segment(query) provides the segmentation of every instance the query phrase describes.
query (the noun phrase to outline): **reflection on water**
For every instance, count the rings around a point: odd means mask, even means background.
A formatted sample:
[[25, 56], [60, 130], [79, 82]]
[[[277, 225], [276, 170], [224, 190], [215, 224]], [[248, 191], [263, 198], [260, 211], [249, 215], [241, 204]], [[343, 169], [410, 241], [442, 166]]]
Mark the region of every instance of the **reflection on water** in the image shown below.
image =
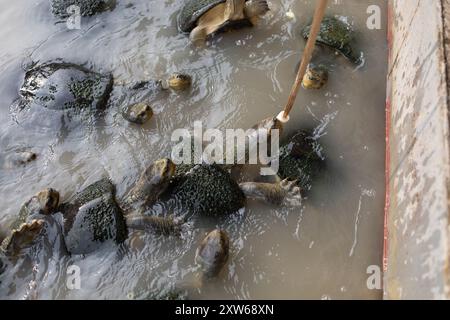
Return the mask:
[[[0, 63], [0, 224], [5, 225], [17, 213], [23, 201], [40, 190], [49, 186], [61, 191], [64, 200], [81, 188], [103, 176], [108, 176], [116, 183], [119, 197], [124, 194], [145, 166], [157, 159], [171, 155], [171, 132], [179, 127], [191, 129], [194, 121], [201, 120], [206, 128], [249, 128], [261, 119], [277, 114], [287, 100], [304, 41], [300, 35], [301, 28], [310, 21], [314, 1], [270, 1], [272, 10], [258, 27], [218, 36], [206, 49], [197, 50], [189, 44], [188, 38], [176, 30], [176, 15], [183, 2], [178, 0], [118, 1], [114, 11], [82, 19], [81, 30], [69, 30], [50, 15], [48, 0], [0, 3], [1, 38]], [[358, 71], [346, 60], [319, 49], [316, 58], [330, 67], [330, 82], [320, 91], [302, 91], [287, 126], [288, 133], [300, 128], [314, 128], [324, 147], [323, 154], [328, 167], [299, 209], [276, 208], [249, 202], [245, 210], [230, 217], [219, 225], [229, 232], [231, 243], [231, 258], [221, 279], [195, 294], [199, 298], [371, 298], [380, 298], [381, 292], [366, 289], [367, 266], [381, 264], [384, 179], [384, 110], [387, 55], [385, 30], [366, 29], [367, 5], [355, 0], [330, 6], [329, 13], [346, 15], [358, 31], [358, 47], [364, 51], [366, 65]], [[123, 247], [107, 247], [89, 255], [49, 261], [32, 271], [11, 272], [2, 277], [0, 297], [21, 298], [29, 291], [30, 281], [34, 279], [38, 298], [137, 299], [162, 297], [181, 282], [195, 279], [194, 253], [200, 238], [216, 224], [205, 222], [181, 238], [134, 233], [133, 238], [140, 240], [142, 249], [130, 251]], [[100, 72], [112, 72], [117, 81], [123, 82], [162, 78], [175, 71], [192, 74], [194, 86], [188, 93], [167, 93], [150, 96], [155, 117], [142, 127], [127, 123], [120, 114], [121, 94], [115, 89], [112, 105], [103, 116], [72, 122], [50, 111], [23, 113], [19, 122], [11, 114], [11, 108], [23, 79], [23, 66], [31, 61], [45, 61], [58, 58], [81, 64]], [[8, 156], [23, 147], [38, 153], [37, 162], [12, 170], [6, 163]], [[67, 290], [65, 269], [75, 263], [81, 270], [81, 290]], [[385, 1], [375, 1], [385, 10]], [[290, 9], [295, 14], [294, 18], [286, 14]]]

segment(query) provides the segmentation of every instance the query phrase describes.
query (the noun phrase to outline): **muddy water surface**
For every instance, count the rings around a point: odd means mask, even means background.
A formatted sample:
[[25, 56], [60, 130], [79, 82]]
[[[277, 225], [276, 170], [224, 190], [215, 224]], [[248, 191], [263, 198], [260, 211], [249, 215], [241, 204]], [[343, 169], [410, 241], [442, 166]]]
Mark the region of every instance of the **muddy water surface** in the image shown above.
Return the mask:
[[[116, 183], [119, 197], [125, 193], [145, 166], [159, 158], [169, 156], [173, 145], [169, 139], [176, 128], [191, 128], [194, 121], [201, 120], [206, 128], [249, 128], [261, 119], [277, 114], [286, 101], [295, 75], [294, 70], [305, 44], [300, 35], [301, 28], [311, 20], [314, 1], [269, 1], [272, 9], [258, 27], [218, 36], [205, 49], [196, 50], [176, 28], [176, 18], [183, 0], [118, 0], [115, 9], [91, 18], [82, 18], [80, 30], [71, 30], [51, 16], [48, 0], [0, 2], [0, 192], [0, 224], [6, 225], [18, 211], [23, 201], [49, 185], [60, 191], [65, 200], [81, 188], [101, 177], [108, 176]], [[229, 232], [232, 241], [230, 262], [221, 278], [195, 295], [199, 298], [275, 298], [296, 299], [300, 298], [329, 299], [355, 298], [376, 299], [381, 297], [381, 292], [366, 289], [367, 269], [369, 265], [381, 265], [384, 186], [384, 110], [387, 57], [385, 0], [370, 1], [382, 9], [382, 30], [369, 30], [366, 26], [368, 2], [347, 0], [330, 3], [328, 14], [344, 15], [357, 31], [358, 48], [364, 52], [365, 65], [359, 68], [327, 51], [319, 50], [314, 58], [328, 65], [331, 71], [329, 84], [320, 91], [301, 92], [286, 129], [288, 133], [301, 128], [316, 128], [324, 148], [327, 169], [315, 182], [311, 191], [300, 208], [282, 209], [249, 202], [245, 211], [231, 217], [221, 225]], [[199, 240], [212, 225], [192, 230], [184, 239], [151, 235], [140, 236], [144, 247], [140, 251], [128, 253], [122, 248], [108, 247], [89, 255], [42, 263], [32, 272], [8, 273], [1, 277], [0, 298], [22, 298], [31, 279], [37, 280], [37, 298], [116, 299], [162, 297], [183, 281], [191, 281], [196, 270], [193, 257]], [[194, 85], [190, 92], [183, 94], [165, 94], [151, 97], [155, 117], [143, 127], [128, 124], [120, 115], [118, 107], [110, 108], [102, 119], [84, 119], [81, 124], [70, 124], [51, 114], [30, 114], [19, 122], [11, 114], [10, 106], [16, 98], [24, 75], [22, 67], [31, 61], [45, 61], [58, 58], [81, 64], [101, 72], [112, 72], [116, 80], [125, 82], [160, 78], [174, 71], [183, 71], [193, 75]], [[18, 148], [30, 148], [38, 154], [37, 162], [14, 170], [8, 167], [5, 159]], [[68, 265], [78, 265], [81, 271], [81, 290], [67, 290], [66, 271]], [[295, 17], [286, 16], [290, 10]]]

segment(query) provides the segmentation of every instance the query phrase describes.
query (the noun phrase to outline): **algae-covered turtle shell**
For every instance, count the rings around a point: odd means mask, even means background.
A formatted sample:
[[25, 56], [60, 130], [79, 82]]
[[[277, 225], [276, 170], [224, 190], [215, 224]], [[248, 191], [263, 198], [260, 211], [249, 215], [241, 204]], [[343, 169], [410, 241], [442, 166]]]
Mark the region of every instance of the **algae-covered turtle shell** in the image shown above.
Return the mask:
[[48, 63], [38, 64], [26, 71], [24, 82], [20, 89], [20, 95], [21, 99], [20, 104], [22, 108], [27, 107], [39, 106], [55, 110], [66, 110], [70, 109], [79, 111], [86, 109], [90, 110], [105, 109], [112, 89], [113, 83], [112, 75], [103, 75], [89, 70], [79, 65], [62, 62], [46, 62]]
[[183, 32], [189, 32], [195, 28], [197, 20], [206, 12], [215, 6], [221, 3], [225, 3], [227, 0], [188, 0], [183, 7], [179, 16], [178, 21], [179, 29]]
[[117, 243], [121, 243], [127, 238], [127, 227], [121, 210], [116, 202], [114, 185], [108, 179], [103, 179], [89, 186], [74, 196], [74, 199], [68, 203], [63, 204], [60, 209], [64, 216], [64, 229], [66, 246], [70, 253], [75, 254], [86, 254], [95, 250], [103, 243], [111, 240]]
[[319, 147], [318, 142], [312, 139], [309, 132], [302, 130], [296, 133], [289, 139], [287, 143], [280, 147], [279, 166], [278, 176], [283, 179], [297, 180], [298, 186], [304, 191], [310, 190], [311, 186], [312, 180], [319, 171], [321, 169], [323, 160], [320, 157], [317, 151]]
[[174, 178], [168, 190], [185, 211], [191, 215], [211, 217], [215, 217], [227, 215], [236, 212], [245, 206], [245, 196], [239, 186], [226, 171], [216, 164], [203, 164], [195, 166], [177, 166], [177, 170]]
[[51, 6], [52, 12], [56, 17], [63, 18], [67, 18], [76, 12], [71, 12], [70, 7], [75, 6], [79, 8], [79, 14], [84, 17], [85, 16], [92, 16], [99, 13], [103, 12], [107, 9], [107, 5], [106, 1], [102, 0], [51, 0]]
[[[335, 50], [340, 53], [355, 64], [359, 64], [361, 62], [360, 57], [356, 56], [353, 50], [352, 46], [352, 42], [355, 36], [354, 31], [351, 25], [344, 21], [335, 17], [325, 17], [322, 22], [318, 36], [316, 41], [320, 44], [327, 46]], [[306, 40], [309, 36], [311, 29], [311, 25], [307, 25], [302, 31], [302, 35]]]

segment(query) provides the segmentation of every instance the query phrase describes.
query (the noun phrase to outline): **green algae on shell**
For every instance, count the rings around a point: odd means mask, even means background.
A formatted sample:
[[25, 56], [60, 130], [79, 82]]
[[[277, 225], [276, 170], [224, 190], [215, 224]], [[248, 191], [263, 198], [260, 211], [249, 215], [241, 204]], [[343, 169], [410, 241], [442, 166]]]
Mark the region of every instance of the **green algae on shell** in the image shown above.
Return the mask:
[[123, 214], [115, 199], [115, 189], [113, 184], [107, 179], [103, 179], [89, 186], [77, 194], [72, 201], [61, 206], [61, 210], [64, 216], [64, 229], [66, 246], [70, 253], [75, 254], [86, 254], [96, 250], [101, 244], [107, 241], [112, 241], [116, 243], [121, 243], [127, 238], [128, 232]]
[[[362, 61], [361, 57], [356, 55], [353, 50], [352, 43], [354, 41], [355, 35], [353, 28], [350, 24], [336, 17], [325, 17], [322, 22], [316, 42], [326, 46], [335, 50], [352, 62], [359, 65]], [[311, 31], [311, 25], [307, 25], [302, 32], [302, 36], [306, 39], [308, 39]]]
[[245, 206], [245, 196], [237, 183], [233, 180], [229, 174], [218, 165], [214, 164], [202, 164], [194, 166], [189, 170], [189, 166], [184, 166], [178, 169], [169, 189], [170, 193], [182, 207], [183, 210], [191, 215], [211, 217], [217, 217], [227, 215], [236, 212]]

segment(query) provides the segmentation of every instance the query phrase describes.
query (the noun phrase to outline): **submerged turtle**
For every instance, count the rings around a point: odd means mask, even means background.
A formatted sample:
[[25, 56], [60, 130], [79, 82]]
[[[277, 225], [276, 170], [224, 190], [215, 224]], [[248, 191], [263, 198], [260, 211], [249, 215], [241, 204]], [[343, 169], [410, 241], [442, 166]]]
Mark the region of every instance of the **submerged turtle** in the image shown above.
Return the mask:
[[311, 132], [304, 130], [299, 130], [291, 136], [285, 144], [280, 147], [279, 164], [279, 169], [278, 174], [281, 179], [290, 179], [295, 180], [297, 185], [301, 188], [302, 193], [310, 190], [313, 178], [320, 172], [323, 167], [323, 160], [320, 155], [321, 147], [319, 143], [312, 137]]
[[190, 32], [190, 39], [194, 42], [204, 42], [208, 35], [235, 28], [253, 26], [259, 18], [270, 10], [265, 0], [188, 0], [181, 10], [178, 21], [179, 29], [183, 32]]
[[[44, 270], [46, 265], [52, 261], [58, 264], [61, 259], [69, 254], [66, 248], [64, 240], [62, 227], [53, 214], [56, 212], [59, 202], [59, 194], [51, 189], [47, 189], [34, 196], [28, 201], [23, 206], [16, 221], [12, 224], [10, 232], [0, 245], [0, 276], [10, 268], [14, 274], [16, 279], [16, 273], [24, 274], [24, 276], [32, 275], [32, 279], [27, 286], [27, 291], [23, 298], [28, 299], [34, 299], [38, 298], [36, 292], [36, 273], [40, 271], [39, 264], [44, 264]], [[48, 279], [49, 274], [43, 276]]]
[[202, 268], [202, 281], [217, 277], [227, 262], [229, 257], [230, 240], [226, 232], [222, 230], [215, 229], [204, 238], [196, 250], [195, 261]]
[[[361, 56], [356, 56], [351, 45], [354, 39], [354, 32], [352, 26], [348, 23], [335, 17], [325, 17], [322, 22], [316, 42], [320, 44], [328, 47], [343, 55], [345, 57], [352, 62], [359, 65], [362, 61]], [[311, 29], [311, 25], [307, 25], [302, 32], [302, 36], [308, 40]]]
[[19, 91], [21, 108], [38, 106], [54, 110], [65, 110], [69, 109], [78, 110], [100, 110], [105, 109], [113, 86], [113, 79], [111, 74], [104, 75], [91, 71], [84, 67], [75, 64], [56, 61], [39, 64], [33, 66], [26, 71], [24, 81]]
[[53, 214], [58, 207], [59, 203], [60, 197], [58, 192], [52, 188], [48, 188], [41, 191], [35, 195], [30, 199], [23, 204], [15, 221], [12, 223], [11, 228], [14, 229], [18, 228], [21, 224], [26, 223], [29, 218], [35, 215], [47, 216]]
[[[114, 86], [113, 76], [109, 74], [101, 74], [90, 70], [80, 65], [58, 61], [53, 61], [40, 64], [35, 64], [26, 70], [24, 81], [19, 91], [20, 98], [16, 105], [19, 107], [19, 111], [32, 108], [43, 108], [51, 110], [63, 111], [77, 114], [85, 111], [90, 113], [104, 110], [109, 106], [111, 93], [115, 87], [123, 88], [126, 96], [134, 96], [138, 91], [149, 92], [155, 92], [168, 89], [179, 90], [184, 90], [190, 86], [191, 82], [190, 76], [174, 72], [168, 79], [153, 81], [142, 81], [131, 86], [118, 85]], [[138, 104], [130, 104], [122, 112], [126, 120], [137, 123], [141, 123], [151, 117], [151, 110], [149, 106], [145, 108]]]
[[311, 63], [308, 67], [308, 68], [302, 81], [302, 84], [303, 88], [308, 89], [320, 89], [327, 83], [328, 79], [328, 72], [327, 68], [323, 65], [316, 65]]

